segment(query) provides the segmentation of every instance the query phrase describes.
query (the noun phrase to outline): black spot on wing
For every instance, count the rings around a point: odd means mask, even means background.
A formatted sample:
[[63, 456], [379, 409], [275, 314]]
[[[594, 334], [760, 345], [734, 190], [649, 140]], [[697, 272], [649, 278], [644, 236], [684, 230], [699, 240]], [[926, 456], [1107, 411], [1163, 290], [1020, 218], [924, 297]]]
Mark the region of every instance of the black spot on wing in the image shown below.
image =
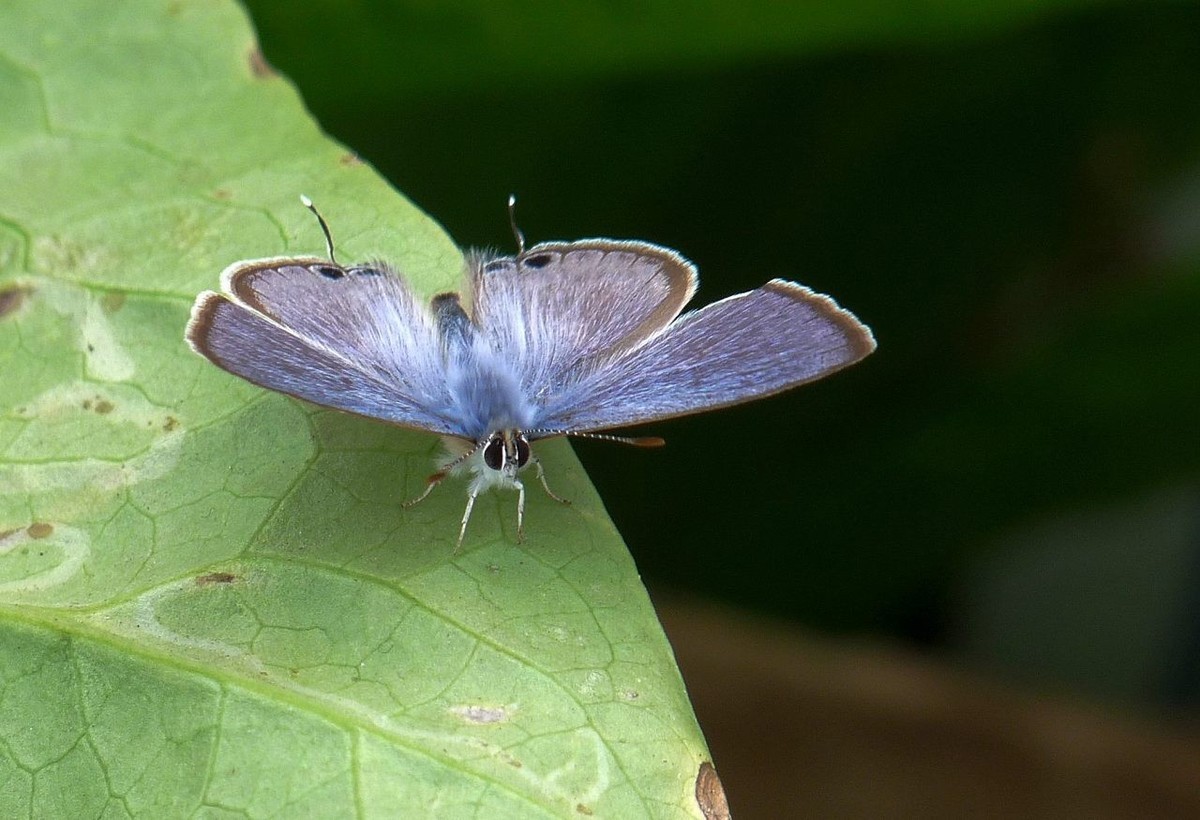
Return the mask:
[[312, 267], [314, 271], [324, 277], [333, 280], [342, 278], [346, 273], [342, 268], [329, 265], [320, 265]]
[[513, 260], [505, 258], [492, 260], [486, 263], [483, 267], [483, 271], [489, 274], [511, 269]]
[[546, 267], [552, 260], [550, 253], [540, 253], [528, 257], [524, 257], [521, 261], [524, 266], [536, 269], [540, 269]]

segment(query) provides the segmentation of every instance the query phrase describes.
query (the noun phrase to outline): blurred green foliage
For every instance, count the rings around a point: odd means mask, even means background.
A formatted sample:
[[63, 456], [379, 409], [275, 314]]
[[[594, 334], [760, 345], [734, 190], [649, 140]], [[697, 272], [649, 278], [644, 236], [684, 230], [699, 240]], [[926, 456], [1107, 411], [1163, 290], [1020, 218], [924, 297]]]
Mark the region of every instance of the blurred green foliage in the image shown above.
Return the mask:
[[1195, 428], [1200, 414], [1200, 236], [1185, 229], [1200, 204], [1199, 8], [1155, 3], [926, 3], [915, 9], [892, 3], [677, 6], [663, 3], [553, 4], [290, 3], [250, 1], [268, 60], [295, 81], [322, 125], [376, 166], [464, 244], [512, 247], [502, 203], [510, 190], [520, 195], [519, 222], [531, 240], [604, 235], [645, 239], [677, 248], [700, 265], [703, 303], [784, 275], [830, 293], [874, 327], [881, 348], [869, 361], [820, 384], [756, 405], [655, 426], [670, 446], [656, 454], [583, 441], [575, 445], [647, 578], [835, 629], [881, 629], [919, 639], [938, 638], [959, 569], [996, 539], [1027, 522], [1196, 479], [1200, 464]]

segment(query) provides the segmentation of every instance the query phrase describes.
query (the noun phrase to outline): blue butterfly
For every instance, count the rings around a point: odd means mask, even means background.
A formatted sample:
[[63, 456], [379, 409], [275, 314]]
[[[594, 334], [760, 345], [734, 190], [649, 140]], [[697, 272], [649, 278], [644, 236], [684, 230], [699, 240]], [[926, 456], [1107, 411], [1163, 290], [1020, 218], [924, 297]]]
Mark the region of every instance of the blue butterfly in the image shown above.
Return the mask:
[[476, 497], [493, 486], [518, 490], [518, 539], [523, 539], [525, 488], [518, 474], [530, 465], [553, 499], [531, 442], [556, 436], [589, 436], [644, 446], [661, 446], [662, 439], [620, 437], [598, 431], [672, 418], [762, 398], [820, 378], [859, 361], [876, 349], [870, 329], [829, 297], [782, 279], [680, 315], [698, 287], [697, 268], [675, 251], [644, 242], [603, 239], [541, 243], [527, 249], [514, 225], [519, 250], [514, 257], [467, 253], [464, 294], [444, 293], [423, 302], [399, 273], [381, 264], [343, 266], [335, 261], [328, 226], [306, 197], [325, 234], [329, 258], [282, 257], [236, 262], [221, 273], [221, 291], [198, 295], [185, 335], [194, 350], [218, 366], [254, 384], [327, 407], [443, 436], [449, 456], [414, 504], [450, 474], [469, 473], [471, 478], [457, 543], [461, 546]]

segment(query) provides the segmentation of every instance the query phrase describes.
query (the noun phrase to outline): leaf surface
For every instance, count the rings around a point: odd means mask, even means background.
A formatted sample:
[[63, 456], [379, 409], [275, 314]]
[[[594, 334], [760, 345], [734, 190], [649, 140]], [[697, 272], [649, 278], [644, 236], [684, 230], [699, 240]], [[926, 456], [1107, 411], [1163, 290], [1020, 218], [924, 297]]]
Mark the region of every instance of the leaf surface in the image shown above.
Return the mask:
[[225, 2], [24, 2], [8, 5], [0, 29], [0, 732], [0, 816], [698, 816], [694, 780], [708, 755], [667, 644], [629, 556], [567, 445], [551, 442], [541, 452], [554, 488], [576, 503], [567, 509], [531, 491], [526, 544], [515, 545], [515, 497], [493, 494], [480, 500], [462, 553], [453, 547], [464, 495], [450, 482], [410, 511], [398, 503], [418, 493], [439, 449], [435, 439], [304, 405], [238, 381], [187, 350], [182, 334], [193, 298], [237, 258], [321, 253], [321, 233], [296, 196], [309, 193], [326, 214], [345, 259], [389, 258], [428, 294], [456, 285], [462, 257], [443, 231], [315, 126], [292, 87], [262, 61], [243, 13]]

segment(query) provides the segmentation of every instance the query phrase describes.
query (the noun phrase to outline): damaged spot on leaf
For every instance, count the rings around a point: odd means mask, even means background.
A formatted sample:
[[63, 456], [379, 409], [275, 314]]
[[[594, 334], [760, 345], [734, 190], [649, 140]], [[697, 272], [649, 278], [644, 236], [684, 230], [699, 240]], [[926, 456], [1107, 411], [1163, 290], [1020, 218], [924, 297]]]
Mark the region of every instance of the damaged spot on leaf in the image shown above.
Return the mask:
[[227, 572], [214, 572], [201, 575], [196, 577], [195, 581], [198, 586], [206, 586], [212, 584], [229, 584], [234, 582], [238, 578], [235, 574]]
[[54, 526], [45, 522], [36, 522], [28, 526], [26, 531], [30, 538], [35, 539], [43, 539], [54, 533]]
[[12, 286], [0, 290], [0, 320], [16, 312], [24, 302], [25, 298], [29, 292], [27, 288], [16, 286]]
[[179, 420], [173, 416], [167, 416], [162, 426], [163, 432], [171, 432], [179, 426]]
[[94, 403], [94, 411], [98, 414], [105, 415], [111, 412], [115, 408], [114, 404], [106, 399], [100, 398]]
[[575, 808], [577, 813], [587, 816], [593, 816], [594, 812], [591, 808], [582, 803], [578, 803]]
[[470, 706], [460, 706], [451, 708], [450, 711], [467, 722], [483, 725], [499, 723], [508, 720], [511, 711], [505, 707], [472, 705]]
[[706, 820], [727, 820], [731, 817], [726, 797], [721, 782], [711, 762], [706, 761], [700, 766], [696, 782], [695, 793], [697, 802]]
[[110, 315], [121, 310], [126, 300], [126, 294], [118, 291], [112, 291], [105, 294], [101, 300], [101, 308], [104, 313]]
[[277, 72], [268, 62], [260, 49], [256, 48], [249, 53], [249, 63], [252, 74], [256, 77], [262, 79], [269, 79], [277, 76]]

